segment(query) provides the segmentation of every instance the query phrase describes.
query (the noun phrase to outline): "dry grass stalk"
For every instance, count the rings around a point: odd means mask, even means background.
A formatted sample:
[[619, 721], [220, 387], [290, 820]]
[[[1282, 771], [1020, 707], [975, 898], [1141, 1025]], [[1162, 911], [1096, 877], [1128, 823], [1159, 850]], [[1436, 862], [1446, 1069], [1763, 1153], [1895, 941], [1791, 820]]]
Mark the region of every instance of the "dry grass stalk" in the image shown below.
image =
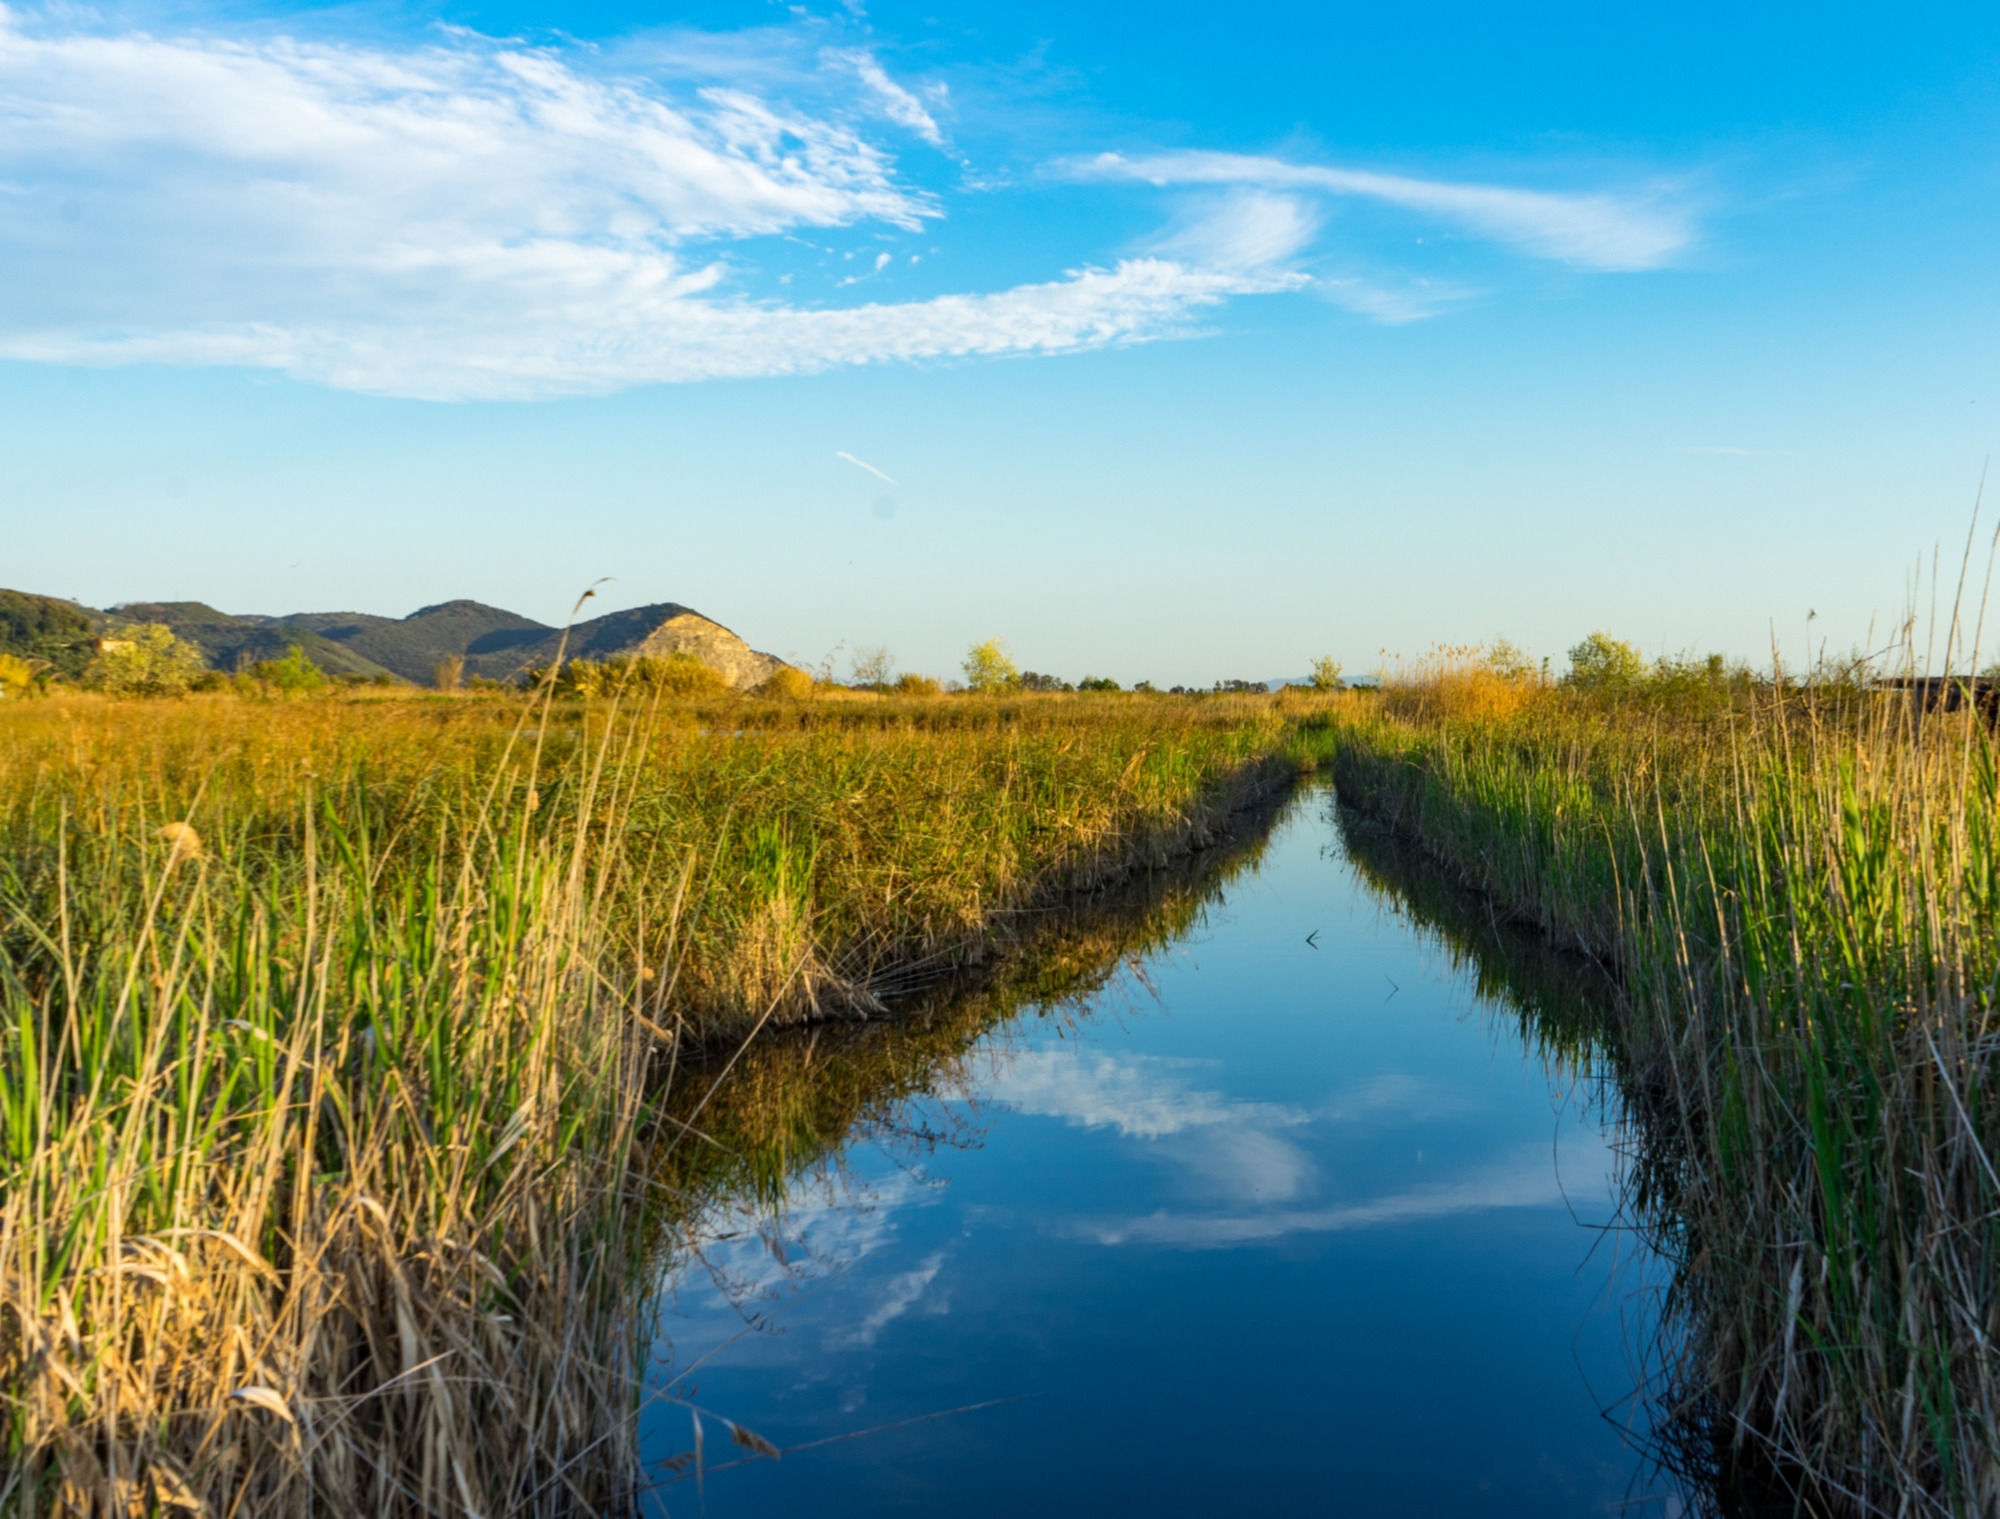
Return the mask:
[[58, 699], [10, 709], [0, 730], [0, 1365], [10, 1457], [0, 1507], [29, 1514], [112, 1515], [165, 1506], [221, 1514], [603, 1513], [630, 1501], [647, 1275], [666, 1203], [632, 1173], [659, 1050], [773, 1017], [852, 1015], [875, 976], [965, 948], [1055, 885], [1103, 882], [1197, 839], [1236, 797], [1293, 772], [1316, 741], [1260, 703], [1072, 706], [1054, 718], [1017, 704], [885, 701], [822, 726], [773, 703], [677, 704], [656, 693], [645, 701], [403, 700], [133, 703]]
[[1766, 687], [1697, 719], [1543, 688], [1511, 714], [1456, 721], [1394, 697], [1348, 720], [1336, 771], [1343, 795], [1388, 818], [1496, 901], [1621, 969], [1627, 1008], [1614, 1031], [1638, 1122], [1634, 1203], [1678, 1265], [1674, 1305], [1681, 1332], [1665, 1398], [1685, 1437], [1678, 1454], [1725, 1489], [1767, 1485], [1807, 1512], [1960, 1515], [2000, 1511], [2000, 1425], [1995, 1418], [2000, 1255], [2000, 1105], [1992, 1095], [2000, 1069], [2000, 785], [1994, 736], [1967, 713], [1914, 720], [1907, 702], [1852, 685], [1808, 690]]

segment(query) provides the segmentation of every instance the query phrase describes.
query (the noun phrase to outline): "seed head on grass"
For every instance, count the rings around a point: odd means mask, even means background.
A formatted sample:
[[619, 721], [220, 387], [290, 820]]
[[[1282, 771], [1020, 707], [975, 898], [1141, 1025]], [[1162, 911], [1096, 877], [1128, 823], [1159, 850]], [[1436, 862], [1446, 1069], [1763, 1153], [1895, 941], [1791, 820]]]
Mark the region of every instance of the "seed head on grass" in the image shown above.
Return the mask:
[[157, 830], [157, 837], [168, 846], [168, 869], [184, 861], [199, 861], [203, 855], [203, 842], [195, 829], [186, 821], [173, 821]]

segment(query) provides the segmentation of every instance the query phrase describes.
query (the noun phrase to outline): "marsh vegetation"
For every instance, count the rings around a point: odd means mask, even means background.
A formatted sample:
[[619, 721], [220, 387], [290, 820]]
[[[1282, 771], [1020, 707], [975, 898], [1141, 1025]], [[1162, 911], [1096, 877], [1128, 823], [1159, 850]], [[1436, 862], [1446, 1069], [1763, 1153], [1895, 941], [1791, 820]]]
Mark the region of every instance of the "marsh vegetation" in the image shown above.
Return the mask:
[[162, 702], [59, 697], [9, 706], [0, 741], [0, 1379], [7, 1391], [5, 1507], [26, 1513], [231, 1512], [601, 1512], [629, 1501], [646, 1274], [676, 1192], [658, 1185], [656, 1141], [676, 1102], [674, 1076], [720, 1039], [740, 1049], [761, 1027], [876, 1017], [888, 1001], [1000, 950], [1048, 903], [1177, 857], [1313, 761], [1315, 739], [1269, 703], [897, 701], [839, 704], [676, 698], [656, 686], [640, 699], [579, 695], [204, 697]]
[[1493, 906], [1607, 967], [1621, 989], [1609, 1028], [1627, 1096], [1642, 1119], [1633, 1204], [1676, 1264], [1673, 1352], [1662, 1373], [1679, 1459], [1732, 1502], [1773, 1501], [1784, 1512], [1972, 1515], [2000, 1508], [2000, 1427], [1995, 1424], [1996, 1269], [2000, 1269], [2000, 1108], [1994, 1104], [1996, 975], [2000, 975], [2000, 811], [1994, 735], [1975, 711], [1924, 710], [1908, 689], [1877, 687], [1866, 668], [1825, 672], [1809, 680], [1762, 679], [1718, 661], [1647, 668], [1604, 637], [1585, 642], [1567, 683], [1479, 650], [1446, 651], [1342, 711], [1335, 772], [1342, 796], [1422, 848]]
[[[1174, 934], [1203, 899], [1169, 867], [1237, 831], [1300, 773], [1331, 763], [1343, 801], [1501, 917], [1600, 967], [1601, 997], [1495, 972], [1552, 1051], [1604, 1070], [1631, 1114], [1630, 1210], [1676, 1269], [1652, 1387], [1664, 1453], [1728, 1510], [1974, 1514], [2000, 1507], [1993, 1357], [2000, 1187], [1993, 990], [2000, 975], [2000, 758], [1981, 709], [1843, 671], [1790, 681], [1707, 660], [1648, 666], [1605, 637], [1580, 643], [1563, 683], [1506, 649], [1446, 651], [1363, 692], [1322, 660], [1312, 690], [1187, 696], [1030, 690], [1002, 669], [982, 692], [949, 695], [869, 654], [870, 690], [731, 692], [674, 661], [567, 665], [533, 689], [414, 693], [246, 675], [179, 700], [10, 699], [0, 732], [0, 1377], [7, 1389], [9, 1470], [0, 1504], [25, 1513], [304, 1512], [334, 1495], [351, 1512], [603, 1513], [632, 1502], [650, 1281], [719, 1198], [768, 1197], [1015, 1012], [1092, 989], [1147, 933]], [[1143, 911], [1049, 918], [1117, 887]], [[1412, 901], [1432, 877], [1389, 862], [1377, 874]]]

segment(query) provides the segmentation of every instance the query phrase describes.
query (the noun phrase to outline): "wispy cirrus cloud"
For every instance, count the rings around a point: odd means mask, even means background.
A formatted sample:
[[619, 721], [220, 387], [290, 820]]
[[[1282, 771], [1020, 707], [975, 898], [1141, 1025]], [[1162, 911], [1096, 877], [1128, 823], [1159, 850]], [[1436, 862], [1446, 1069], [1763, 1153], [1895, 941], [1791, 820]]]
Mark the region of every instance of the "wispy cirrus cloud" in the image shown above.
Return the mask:
[[[945, 1251], [937, 1251], [928, 1256], [914, 1269], [893, 1275], [885, 1285], [880, 1299], [853, 1329], [832, 1335], [829, 1342], [837, 1347], [864, 1347], [873, 1345], [884, 1328], [918, 1304], [938, 1274], [944, 1262]], [[929, 1312], [940, 1314], [946, 1310], [946, 1304], [937, 1301], [930, 1306]]]
[[651, 80], [594, 74], [582, 56], [459, 33], [402, 52], [349, 43], [81, 32], [0, 8], [0, 180], [13, 190], [0, 234], [0, 354], [84, 365], [139, 362], [257, 366], [355, 390], [442, 399], [584, 393], [643, 383], [807, 372], [839, 365], [971, 355], [1066, 352], [1168, 334], [1228, 296], [1287, 287], [1285, 276], [1140, 257], [999, 291], [827, 309], [752, 298], [741, 290], [728, 249], [771, 233], [872, 223], [909, 231], [940, 215], [935, 198], [900, 181], [892, 158], [855, 124], [888, 100], [923, 137], [936, 126], [870, 57], [842, 52], [829, 65], [860, 89], [853, 111], [804, 110], [716, 84], [676, 94]]
[[1080, 1228], [1079, 1235], [1105, 1245], [1151, 1244], [1186, 1249], [1216, 1249], [1275, 1242], [1291, 1236], [1380, 1228], [1473, 1212], [1504, 1208], [1554, 1206], [1563, 1203], [1561, 1183], [1546, 1151], [1525, 1152], [1509, 1164], [1483, 1170], [1437, 1186], [1413, 1189], [1343, 1206], [1314, 1209], [1276, 1208], [1241, 1214], [1187, 1213], [1162, 1210], [1142, 1217], [1098, 1222]]
[[[755, 293], [769, 241], [858, 228], [889, 238], [937, 225], [946, 192], [914, 183], [875, 129], [920, 156], [946, 145], [943, 85], [899, 83], [870, 46], [831, 46], [810, 26], [704, 37], [666, 33], [608, 54], [573, 44], [534, 46], [451, 28], [408, 46], [213, 31], [168, 36], [95, 24], [82, 12], [0, 10], [0, 356], [65, 364], [247, 365], [356, 391], [447, 400], [586, 394], [640, 384], [807, 373], [839, 366], [1006, 354], [1060, 354], [1182, 335], [1233, 298], [1318, 286], [1330, 300], [1391, 323], [1431, 314], [1455, 296], [1418, 280], [1315, 276], [1303, 266], [1329, 194], [1364, 195], [1426, 211], [1526, 250], [1602, 268], [1655, 267], [1692, 235], [1669, 213], [1622, 200], [1416, 180], [1216, 153], [1086, 159], [1077, 178], [1143, 180], [1189, 192], [1167, 232], [1127, 254], [1003, 288], [833, 306], [834, 281], [815, 299]], [[868, 279], [893, 279], [890, 254], [875, 248]], [[938, 156], [945, 180], [965, 167]]]
[[[155, 332], [29, 331], [0, 337], [0, 354], [76, 364], [139, 362], [248, 365], [355, 390], [430, 399], [507, 398], [596, 393], [637, 384], [811, 373], [841, 365], [953, 357], [1067, 353], [1169, 335], [1201, 310], [1235, 296], [1291, 287], [1282, 277], [1238, 275], [1142, 259], [990, 294], [835, 309], [808, 309], [730, 299], [700, 299], [708, 280], [668, 278], [637, 256], [562, 256], [556, 290], [465, 291], [462, 310], [415, 309], [399, 320], [220, 323]], [[476, 305], [481, 292], [515, 301], [504, 323]], [[588, 283], [590, 301], [570, 285]]]
[[[916, 95], [892, 78], [874, 56], [864, 49], [828, 49], [823, 55], [828, 62], [851, 70], [875, 97], [887, 118], [908, 129], [935, 146], [944, 146], [944, 136], [935, 118]], [[932, 86], [933, 99], [945, 98], [945, 86]]]
[[1309, 1115], [1287, 1106], [1243, 1101], [1186, 1085], [1170, 1061], [1043, 1049], [1011, 1055], [984, 1089], [987, 1096], [1027, 1114], [1054, 1117], [1087, 1128], [1109, 1127], [1128, 1138], [1155, 1139], [1188, 1131], [1254, 1122], [1263, 1127], [1293, 1126], [1311, 1121]]
[[1199, 200], [1186, 207], [1176, 225], [1155, 242], [1155, 251], [1204, 267], [1227, 269], [1252, 269], [1283, 265], [1303, 251], [1311, 242], [1321, 221], [1315, 209], [1305, 198], [1252, 188], [1233, 188], [1217, 197]]
[[1078, 180], [1143, 182], [1157, 186], [1229, 186], [1368, 199], [1441, 220], [1536, 256], [1606, 271], [1637, 271], [1664, 267], [1686, 250], [1696, 238], [1694, 222], [1686, 209], [1644, 194], [1572, 193], [1427, 179], [1224, 152], [1192, 151], [1129, 157], [1112, 152], [1069, 161], [1061, 171]]
[[1160, 1158], [1182, 1169], [1208, 1190], [1236, 1199], [1282, 1200], [1295, 1197], [1311, 1187], [1317, 1172], [1311, 1157], [1283, 1132], [1312, 1122], [1309, 1114], [1286, 1105], [1242, 1100], [1187, 1085], [1172, 1061], [1037, 1049], [1012, 1057], [997, 1073], [986, 1094], [1024, 1113], [1057, 1118], [1084, 1128], [1114, 1128], [1121, 1137], [1151, 1142]]

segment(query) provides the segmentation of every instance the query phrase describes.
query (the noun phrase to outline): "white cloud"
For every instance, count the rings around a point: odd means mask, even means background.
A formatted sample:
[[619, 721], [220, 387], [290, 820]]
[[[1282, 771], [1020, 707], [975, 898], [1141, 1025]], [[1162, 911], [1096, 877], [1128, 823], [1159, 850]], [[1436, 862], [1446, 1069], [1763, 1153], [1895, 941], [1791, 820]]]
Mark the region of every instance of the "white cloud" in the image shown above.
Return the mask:
[[[0, 6], [0, 180], [20, 190], [0, 227], [0, 355], [59, 363], [248, 364], [355, 390], [444, 399], [596, 392], [639, 383], [792, 373], [892, 359], [1070, 351], [1165, 335], [1224, 298], [1296, 284], [1281, 274], [1141, 258], [1002, 291], [828, 310], [761, 302], [731, 291], [732, 269], [699, 244], [870, 221], [911, 230], [939, 213], [930, 197], [899, 182], [891, 160], [836, 111], [802, 112], [723, 85], [674, 96], [646, 80], [591, 74], [584, 57], [453, 32], [432, 45], [398, 52], [343, 43], [86, 33], [27, 21]], [[872, 102], [889, 82], [878, 68], [858, 75]]]
[[1426, 320], [1473, 296], [1472, 291], [1423, 279], [1410, 279], [1388, 282], [1351, 276], [1332, 276], [1315, 281], [1315, 292], [1342, 308], [1391, 326]]
[[1301, 1146], [1260, 1126], [1254, 1113], [1245, 1121], [1167, 1143], [1164, 1157], [1204, 1184], [1198, 1189], [1216, 1197], [1267, 1203], [1291, 1200], [1316, 1189], [1319, 1167]]
[[1029, 1051], [1010, 1060], [986, 1087], [986, 1095], [1023, 1113], [1058, 1118], [1082, 1128], [1113, 1128], [1124, 1138], [1150, 1141], [1158, 1158], [1182, 1169], [1207, 1190], [1233, 1198], [1283, 1201], [1309, 1190], [1318, 1172], [1309, 1154], [1278, 1131], [1310, 1123], [1310, 1115], [1285, 1105], [1243, 1101], [1186, 1086], [1170, 1062], [1155, 1059], [1081, 1054], [1058, 1049]]
[[[706, 280], [672, 275], [637, 258], [565, 250], [551, 255], [555, 275], [542, 285], [463, 290], [457, 302], [395, 322], [361, 318], [293, 326], [272, 322], [144, 331], [33, 331], [0, 337], [0, 354], [76, 364], [147, 362], [255, 365], [354, 390], [436, 399], [507, 398], [597, 392], [643, 383], [807, 373], [847, 364], [1017, 353], [1063, 353], [1166, 335], [1229, 296], [1289, 288], [1294, 282], [1278, 276], [1223, 274], [1145, 258], [988, 295], [950, 295], [917, 302], [816, 310], [737, 300], [701, 300]], [[514, 302], [503, 322], [478, 299], [482, 295]]]
[[1085, 180], [1132, 180], [1162, 186], [1256, 186], [1268, 191], [1315, 191], [1330, 195], [1371, 199], [1458, 224], [1476, 233], [1535, 255], [1604, 270], [1645, 270], [1667, 265], [1693, 242], [1695, 232], [1686, 211], [1644, 196], [1563, 193], [1422, 179], [1219, 152], [1182, 152], [1134, 158], [1108, 153], [1070, 163], [1067, 172]]
[[937, 1203], [939, 1191], [900, 1169], [870, 1182], [849, 1173], [816, 1171], [789, 1180], [782, 1203], [769, 1211], [753, 1198], [715, 1198], [689, 1222], [671, 1271], [678, 1336], [693, 1345], [718, 1343], [740, 1330], [746, 1317], [765, 1314], [815, 1282], [847, 1272], [866, 1259], [896, 1245], [901, 1218], [910, 1210]]
[[1009, 1058], [983, 1090], [986, 1095], [1023, 1113], [1061, 1118], [1080, 1127], [1113, 1127], [1124, 1137], [1155, 1139], [1192, 1129], [1255, 1122], [1266, 1127], [1309, 1123], [1309, 1115], [1281, 1105], [1240, 1102], [1218, 1093], [1189, 1089], [1173, 1075], [1173, 1063], [1144, 1057], [1115, 1058], [1106, 1054], [1072, 1054], [1063, 1049], [1031, 1050]]
[[944, 1251], [929, 1255], [916, 1269], [898, 1274], [890, 1279], [881, 1299], [854, 1330], [833, 1337], [830, 1343], [836, 1346], [869, 1346], [874, 1344], [883, 1328], [904, 1314], [921, 1299], [943, 1265]]
[[917, 97], [891, 78], [872, 55], [861, 49], [828, 49], [823, 56], [831, 62], [851, 69], [876, 97], [885, 116], [937, 147], [944, 145], [944, 137], [934, 118]]
[[1250, 1214], [1224, 1215], [1159, 1212], [1143, 1217], [1098, 1224], [1083, 1230], [1084, 1236], [1106, 1245], [1155, 1244], [1192, 1249], [1209, 1249], [1270, 1242], [1301, 1233], [1327, 1233], [1381, 1227], [1498, 1208], [1553, 1206], [1564, 1201], [1559, 1179], [1546, 1150], [1526, 1153], [1510, 1165], [1470, 1175], [1454, 1183], [1402, 1192], [1347, 1206], [1322, 1209], [1273, 1209]]
[[[1627, 200], [1438, 183], [1213, 153], [1089, 160], [1080, 175], [1213, 188], [1191, 217], [1140, 255], [1001, 290], [833, 308], [752, 297], [745, 282], [762, 239], [865, 224], [912, 232], [943, 214], [938, 196], [905, 180], [893, 155], [866, 134], [885, 119], [940, 147], [943, 90], [900, 85], [865, 47], [822, 47], [807, 27], [647, 40], [611, 56], [581, 46], [539, 47], [443, 28], [429, 44], [398, 47], [252, 33], [165, 35], [92, 27], [81, 10], [22, 12], [0, 8], [0, 357], [75, 364], [208, 364], [258, 367], [348, 389], [438, 400], [596, 393], [635, 384], [804, 373], [844, 365], [985, 355], [1062, 353], [1173, 336], [1230, 298], [1312, 285], [1295, 263], [1315, 234], [1324, 194], [1366, 195], [1437, 215], [1532, 251], [1606, 268], [1651, 267], [1690, 237], [1674, 214]], [[1405, 282], [1323, 279], [1327, 298], [1390, 322], [1426, 315], [1449, 297]], [[876, 249], [871, 277], [887, 274], [892, 254]]]
[[1312, 239], [1320, 220], [1315, 208], [1299, 197], [1254, 189], [1236, 189], [1209, 203], [1198, 206], [1185, 224], [1160, 242], [1159, 251], [1205, 266], [1224, 269], [1256, 269], [1284, 263], [1298, 254]]

